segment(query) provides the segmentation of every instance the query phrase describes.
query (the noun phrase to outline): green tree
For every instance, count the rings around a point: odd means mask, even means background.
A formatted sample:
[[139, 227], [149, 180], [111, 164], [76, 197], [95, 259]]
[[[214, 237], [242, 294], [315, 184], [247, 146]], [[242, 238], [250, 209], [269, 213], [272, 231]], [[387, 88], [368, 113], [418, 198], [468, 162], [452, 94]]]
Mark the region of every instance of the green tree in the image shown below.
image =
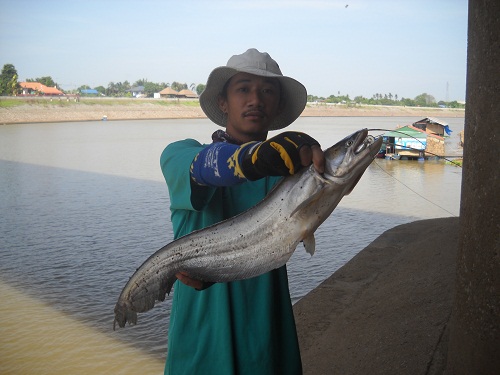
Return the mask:
[[172, 89], [179, 92], [180, 91], [184, 89], [187, 89], [188, 87], [186, 83], [181, 83], [174, 81], [171, 86]]
[[116, 91], [116, 86], [114, 82], [109, 82], [106, 91], [106, 95], [109, 96], [114, 96]]
[[405, 97], [401, 98], [400, 103], [404, 106], [415, 106], [416, 104], [414, 100], [407, 98], [403, 98]]
[[206, 86], [207, 85], [202, 84], [198, 84], [196, 87], [196, 92], [198, 95], [202, 95], [200, 94], [205, 90]]
[[459, 103], [456, 101], [453, 101], [446, 103], [447, 107], [452, 108], [464, 108], [464, 105]]
[[101, 94], [105, 95], [106, 91], [106, 88], [102, 86], [98, 86], [93, 88], [98, 91]]
[[145, 82], [144, 85], [144, 94], [148, 97], [153, 97], [154, 95], [154, 93], [160, 92], [163, 88], [164, 87], [159, 84], [151, 82]]
[[[0, 76], [0, 95], [10, 95], [15, 94], [18, 87], [17, 80], [18, 75], [16, 70], [13, 64], [5, 64], [2, 69]], [[15, 79], [15, 84], [13, 83]]]
[[105, 94], [108, 96], [120, 97], [121, 96], [131, 96], [132, 94], [128, 91], [131, 87], [129, 82], [127, 81], [122, 82], [113, 83], [115, 82], [109, 82], [108, 86], [105, 90]]
[[10, 95], [16, 95], [21, 92], [21, 88], [18, 82], [18, 78], [17, 74], [13, 76], [11, 80], [8, 84], [8, 90], [10, 93]]
[[140, 79], [136, 81], [133, 85], [133, 87], [141, 86], [145, 86], [148, 81], [147, 79]]
[[434, 97], [433, 96], [426, 93], [423, 93], [414, 98], [415, 105], [420, 106], [436, 106], [436, 101]]

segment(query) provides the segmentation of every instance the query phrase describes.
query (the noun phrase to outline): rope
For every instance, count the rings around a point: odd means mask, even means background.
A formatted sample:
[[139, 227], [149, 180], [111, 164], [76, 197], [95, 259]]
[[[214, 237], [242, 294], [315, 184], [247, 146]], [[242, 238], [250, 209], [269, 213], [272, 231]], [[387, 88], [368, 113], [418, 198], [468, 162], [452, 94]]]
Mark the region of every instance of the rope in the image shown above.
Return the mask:
[[446, 212], [451, 215], [455, 217], [459, 217], [458, 216], [439, 205], [430, 200], [421, 194], [414, 190], [391, 174], [383, 168], [376, 162], [374, 163], [385, 173], [407, 188], [409, 190], [418, 196], [432, 204]]

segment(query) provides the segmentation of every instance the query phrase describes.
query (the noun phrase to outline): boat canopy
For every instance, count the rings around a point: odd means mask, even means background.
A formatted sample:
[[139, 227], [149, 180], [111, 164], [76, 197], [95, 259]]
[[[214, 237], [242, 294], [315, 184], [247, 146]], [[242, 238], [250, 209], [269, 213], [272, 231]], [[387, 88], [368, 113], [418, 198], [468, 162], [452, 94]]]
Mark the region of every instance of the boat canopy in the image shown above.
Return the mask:
[[427, 133], [410, 126], [405, 126], [389, 132], [383, 134], [384, 137], [405, 138], [405, 135], [411, 137], [411, 138], [426, 139], [428, 135]]

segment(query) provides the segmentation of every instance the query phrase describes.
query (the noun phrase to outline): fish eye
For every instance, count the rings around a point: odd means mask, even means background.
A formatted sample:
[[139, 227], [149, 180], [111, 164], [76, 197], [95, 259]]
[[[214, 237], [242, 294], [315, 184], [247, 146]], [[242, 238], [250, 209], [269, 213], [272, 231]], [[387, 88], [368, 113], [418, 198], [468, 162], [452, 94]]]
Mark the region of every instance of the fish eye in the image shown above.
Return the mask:
[[353, 145], [354, 141], [352, 140], [348, 140], [346, 143], [346, 147], [349, 147]]

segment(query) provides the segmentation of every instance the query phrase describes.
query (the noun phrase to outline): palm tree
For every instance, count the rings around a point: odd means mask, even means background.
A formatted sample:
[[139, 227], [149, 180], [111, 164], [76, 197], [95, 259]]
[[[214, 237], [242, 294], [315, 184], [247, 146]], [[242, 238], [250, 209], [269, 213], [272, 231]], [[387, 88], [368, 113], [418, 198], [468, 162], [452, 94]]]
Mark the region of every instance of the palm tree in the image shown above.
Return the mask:
[[116, 86], [114, 82], [109, 82], [107, 89], [107, 93], [105, 93], [109, 96], [114, 96], [116, 92]]

